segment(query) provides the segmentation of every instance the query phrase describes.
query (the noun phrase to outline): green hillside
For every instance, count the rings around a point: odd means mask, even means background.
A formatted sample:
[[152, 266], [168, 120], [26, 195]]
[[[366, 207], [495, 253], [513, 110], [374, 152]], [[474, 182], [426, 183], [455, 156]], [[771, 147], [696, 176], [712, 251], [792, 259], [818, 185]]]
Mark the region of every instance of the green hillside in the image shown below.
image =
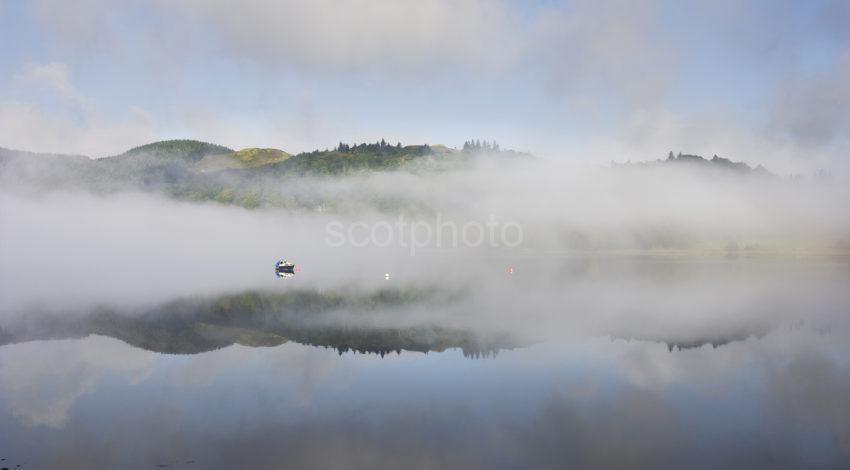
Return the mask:
[[138, 190], [161, 194], [177, 199], [198, 202], [212, 201], [252, 208], [264, 206], [312, 209], [336, 206], [338, 201], [299, 198], [280, 189], [281, 180], [303, 176], [329, 177], [362, 172], [401, 170], [415, 172], [445, 171], [471, 165], [475, 158], [500, 159], [528, 158], [528, 154], [499, 150], [495, 144], [468, 143], [460, 150], [440, 145], [414, 145], [390, 144], [384, 140], [373, 143], [349, 144], [341, 143], [333, 149], [305, 152], [294, 155], [275, 148], [248, 148], [236, 151], [220, 145], [192, 140], [169, 140], [142, 145], [116, 156], [92, 160], [85, 157], [61, 157], [0, 149], [0, 181], [10, 181], [27, 190], [42, 191], [65, 189], [82, 189], [102, 194], [131, 190]]
[[272, 166], [273, 170], [279, 173], [314, 174], [337, 174], [365, 170], [390, 170], [399, 168], [423, 157], [436, 155], [429, 145], [411, 145], [407, 146], [391, 145], [382, 141], [374, 144], [362, 144], [350, 146], [342, 143], [336, 148], [332, 150], [316, 151], [301, 153], [292, 158]]
[[183, 160], [187, 162], [195, 163], [207, 155], [226, 154], [234, 153], [234, 150], [215, 144], [192, 140], [169, 140], [156, 142], [133, 148], [122, 154], [112, 158], [124, 161], [134, 159], [176, 159]]
[[269, 148], [248, 148], [226, 154], [209, 154], [200, 159], [194, 166], [195, 170], [202, 172], [210, 172], [226, 170], [235, 170], [261, 167], [285, 161], [292, 157], [292, 155], [279, 149]]
[[240, 162], [246, 167], [254, 167], [277, 163], [287, 160], [292, 157], [290, 154], [281, 150], [272, 148], [246, 148], [233, 153], [231, 156]]

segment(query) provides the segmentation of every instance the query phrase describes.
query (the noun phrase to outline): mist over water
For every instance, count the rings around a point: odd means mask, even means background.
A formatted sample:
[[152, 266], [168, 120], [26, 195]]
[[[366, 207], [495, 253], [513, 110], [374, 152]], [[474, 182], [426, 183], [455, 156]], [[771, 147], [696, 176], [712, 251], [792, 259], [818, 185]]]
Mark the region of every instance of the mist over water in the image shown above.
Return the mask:
[[[0, 275], [7, 293], [0, 302], [1, 316], [26, 303], [67, 308], [78, 304], [154, 302], [182, 296], [274, 286], [266, 268], [280, 257], [293, 259], [306, 271], [296, 281], [312, 288], [367, 284], [389, 271], [398, 282], [433, 282], [453, 287], [468, 282], [489, 286], [493, 276], [511, 265], [540, 259], [625, 253], [725, 256], [845, 254], [850, 246], [849, 186], [840, 181], [799, 181], [707, 171], [697, 167], [679, 166], [596, 168], [566, 166], [544, 161], [503, 162], [483, 158], [474, 166], [443, 172], [373, 172], [340, 177], [305, 177], [257, 182], [226, 175], [236, 187], [263, 184], [266, 197], [286, 197], [302, 204], [294, 208], [263, 207], [251, 210], [207, 202], [202, 204], [171, 200], [154, 191], [71, 189], [20, 169], [2, 173], [6, 184], [0, 196], [0, 221], [3, 227]], [[529, 272], [518, 265], [520, 272], [548, 279], [537, 266]]]
[[[435, 175], [401, 172], [307, 180], [276, 190], [319, 202], [313, 209], [246, 209], [212, 203], [179, 202], [146, 192], [49, 191], [36, 196], [9, 186], [0, 193], [0, 341], [0, 455], [35, 468], [149, 468], [157, 466], [211, 468], [296, 466], [437, 468], [606, 467], [656, 468], [678, 460], [697, 468], [807, 467], [836, 468], [850, 459], [850, 418], [845, 401], [850, 389], [849, 261], [842, 249], [848, 233], [846, 186], [703, 175], [663, 169], [568, 169], [535, 162], [502, 171], [483, 166]], [[499, 224], [517, 223], [523, 240], [514, 246], [453, 242], [450, 227], [437, 243], [438, 222], [486, 224], [491, 215]], [[370, 228], [400, 220], [424, 225], [388, 243], [374, 243]], [[288, 280], [274, 277], [274, 262], [284, 258], [296, 263], [301, 271]], [[328, 224], [337, 224], [344, 242], [333, 245]], [[405, 204], [386, 206], [403, 195]]]

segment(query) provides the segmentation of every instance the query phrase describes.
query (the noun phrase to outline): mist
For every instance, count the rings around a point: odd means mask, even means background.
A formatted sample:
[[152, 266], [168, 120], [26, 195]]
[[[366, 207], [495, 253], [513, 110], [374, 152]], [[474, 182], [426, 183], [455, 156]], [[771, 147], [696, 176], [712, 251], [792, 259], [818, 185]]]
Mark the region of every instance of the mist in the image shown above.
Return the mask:
[[[325, 324], [368, 324], [379, 329], [433, 324], [485, 334], [509, 333], [516, 341], [531, 343], [554, 337], [590, 335], [682, 342], [758, 336], [803, 318], [809, 323], [834, 323], [848, 296], [840, 286], [849, 272], [841, 259], [850, 245], [849, 186], [833, 180], [788, 180], [769, 175], [738, 174], [686, 165], [622, 165], [591, 167], [533, 159], [504, 161], [492, 155], [481, 155], [471, 163], [432, 171], [416, 166], [395, 171], [351, 173], [347, 175], [249, 179], [241, 175], [221, 174], [236, 191], [260, 188], [265, 196], [299, 202], [292, 206], [249, 209], [214, 202], [192, 203], [137, 189], [95, 189], [43, 183], [32, 169], [17, 176], [8, 172], [0, 200], [2, 235], [0, 317], [9, 324], [38, 315], [81, 316], [109, 307], [124, 315], [139, 315], [179, 299], [206, 299], [248, 291], [275, 293], [295, 291], [354, 293], [425, 289], [440, 296], [353, 317], [354, 305], [322, 318]], [[276, 279], [271, 266], [279, 259], [290, 259], [302, 270], [293, 279]], [[791, 271], [775, 270], [801, 254], [822, 260]]]

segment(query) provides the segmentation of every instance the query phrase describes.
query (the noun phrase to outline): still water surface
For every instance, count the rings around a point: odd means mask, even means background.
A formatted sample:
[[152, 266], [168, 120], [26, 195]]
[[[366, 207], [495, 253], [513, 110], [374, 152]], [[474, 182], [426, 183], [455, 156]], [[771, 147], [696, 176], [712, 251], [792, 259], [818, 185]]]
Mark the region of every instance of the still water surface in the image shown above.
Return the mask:
[[601, 257], [554, 261], [526, 260], [508, 275], [501, 260], [480, 264], [468, 273], [405, 275], [348, 285], [324, 285], [316, 272], [239, 291], [184, 296], [150, 304], [75, 306], [72, 312], [35, 307], [3, 320], [0, 338], [0, 456], [8, 468], [268, 468], [297, 467], [330, 468], [849, 468], [850, 456], [850, 264], [846, 259], [810, 259]]

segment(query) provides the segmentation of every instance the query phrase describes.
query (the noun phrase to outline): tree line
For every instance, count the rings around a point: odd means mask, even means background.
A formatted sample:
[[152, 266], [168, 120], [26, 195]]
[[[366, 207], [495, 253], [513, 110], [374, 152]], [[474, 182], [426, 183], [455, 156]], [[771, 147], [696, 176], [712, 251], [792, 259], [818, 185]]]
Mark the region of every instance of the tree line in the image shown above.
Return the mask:
[[392, 149], [401, 150], [403, 147], [400, 141], [394, 146], [383, 139], [372, 144], [367, 143], [350, 145], [340, 141], [338, 145], [334, 150], [340, 152], [346, 153], [356, 151], [378, 151], [388, 149]]
[[468, 152], [479, 151], [491, 151], [496, 152], [500, 151], [499, 145], [495, 140], [491, 142], [484, 140], [482, 141], [477, 139], [475, 140], [471, 140], [465, 141], [463, 146], [463, 150]]

